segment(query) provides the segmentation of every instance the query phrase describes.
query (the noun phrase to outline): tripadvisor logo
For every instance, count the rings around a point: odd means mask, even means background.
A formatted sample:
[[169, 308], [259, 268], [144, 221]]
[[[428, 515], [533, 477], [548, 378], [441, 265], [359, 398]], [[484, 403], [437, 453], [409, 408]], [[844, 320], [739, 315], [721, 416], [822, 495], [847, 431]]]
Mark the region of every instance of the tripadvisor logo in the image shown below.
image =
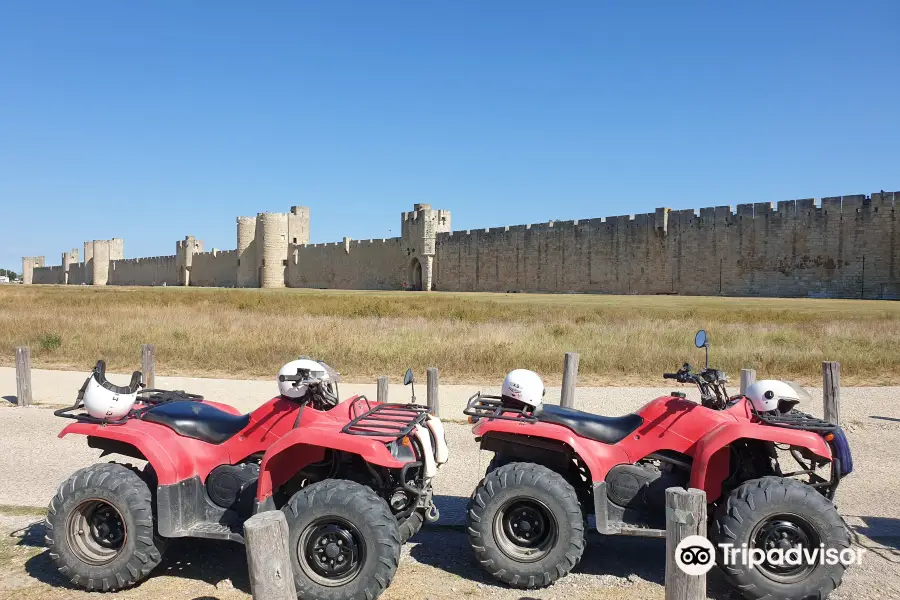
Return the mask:
[[[722, 566], [743, 565], [752, 569], [764, 565], [779, 567], [787, 567], [826, 565], [832, 566], [840, 563], [846, 566], [861, 563], [865, 548], [827, 548], [822, 544], [813, 548], [796, 546], [788, 549], [776, 548], [765, 550], [761, 548], [751, 548], [744, 544], [739, 547], [729, 544], [720, 544], [718, 548]], [[702, 536], [692, 535], [682, 540], [675, 549], [675, 563], [685, 574], [698, 576], [706, 574], [715, 564], [716, 549], [710, 541]]]

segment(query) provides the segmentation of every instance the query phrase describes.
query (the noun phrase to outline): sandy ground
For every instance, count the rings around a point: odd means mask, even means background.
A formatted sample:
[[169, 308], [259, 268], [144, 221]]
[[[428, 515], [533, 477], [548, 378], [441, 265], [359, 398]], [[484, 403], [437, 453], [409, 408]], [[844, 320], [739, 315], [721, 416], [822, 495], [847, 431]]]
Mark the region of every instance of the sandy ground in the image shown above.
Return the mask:
[[[573, 574], [546, 590], [522, 592], [495, 585], [473, 559], [462, 529], [465, 501], [479, 481], [490, 456], [478, 449], [466, 424], [449, 424], [447, 430], [452, 456], [434, 482], [442, 515], [439, 526], [428, 527], [408, 545], [394, 582], [384, 599], [486, 597], [508, 600], [530, 598], [663, 599], [664, 541], [591, 535], [584, 559]], [[98, 454], [77, 437], [57, 439], [56, 435], [66, 422], [53, 416], [49, 406], [21, 408], [5, 403], [0, 406], [0, 597], [26, 600], [88, 597], [85, 593], [68, 588], [56, 573], [43, 545], [43, 525], [39, 515], [58, 484], [78, 468], [96, 462]], [[845, 388], [842, 392], [842, 416], [854, 453], [856, 472], [843, 483], [836, 500], [858, 546], [868, 549], [862, 564], [849, 570], [835, 598], [900, 598], [900, 504], [895, 500], [900, 486], [900, 390], [896, 388]], [[117, 599], [170, 598], [198, 600], [249, 598], [245, 558], [242, 546], [201, 540], [176, 540], [155, 576], [134, 589], [114, 595]], [[628, 413], [669, 388], [580, 388], [579, 406], [610, 414]], [[451, 409], [471, 388], [442, 386], [442, 406]], [[726, 588], [714, 569], [709, 578], [710, 598], [739, 598]], [[247, 411], [260, 401], [247, 398], [231, 402]], [[8, 395], [8, 388], [0, 372], [0, 395]], [[227, 384], [208, 379], [213, 387]], [[807, 406], [808, 410], [821, 413], [817, 406]]]

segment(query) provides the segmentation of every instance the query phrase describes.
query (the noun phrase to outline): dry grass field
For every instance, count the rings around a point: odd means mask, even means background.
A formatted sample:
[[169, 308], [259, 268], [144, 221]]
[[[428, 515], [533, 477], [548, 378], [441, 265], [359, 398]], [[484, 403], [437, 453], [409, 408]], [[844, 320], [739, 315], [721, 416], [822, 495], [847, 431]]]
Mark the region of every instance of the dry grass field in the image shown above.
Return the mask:
[[272, 377], [281, 364], [300, 353], [315, 356], [335, 366], [350, 381], [368, 381], [380, 374], [398, 375], [409, 365], [420, 371], [428, 366], [440, 367], [442, 381], [465, 383], [497, 381], [510, 369], [523, 366], [540, 372], [549, 384], [558, 384], [564, 351], [581, 352], [580, 381], [586, 384], [658, 384], [664, 371], [673, 371], [685, 360], [702, 365], [702, 353], [692, 346], [695, 330], [706, 327], [712, 340], [711, 363], [736, 376], [740, 367], [753, 366], [763, 375], [818, 383], [822, 359], [842, 362], [842, 382], [851, 385], [900, 385], [900, 302], [836, 300], [719, 298], [709, 297], [422, 293], [303, 290], [27, 286], [0, 285], [0, 366], [14, 364], [14, 346], [30, 345], [35, 368], [88, 370], [102, 356], [116, 372], [139, 368], [139, 344], [155, 343], [157, 352], [157, 374], [242, 378]]

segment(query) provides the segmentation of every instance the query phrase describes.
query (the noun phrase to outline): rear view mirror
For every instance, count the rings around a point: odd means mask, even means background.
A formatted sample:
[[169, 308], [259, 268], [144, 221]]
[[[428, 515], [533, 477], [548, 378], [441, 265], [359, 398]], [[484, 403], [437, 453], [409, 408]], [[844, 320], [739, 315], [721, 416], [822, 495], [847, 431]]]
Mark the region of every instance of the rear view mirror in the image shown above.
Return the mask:
[[413, 372], [411, 368], [409, 368], [406, 372], [404, 377], [403, 384], [405, 385], [409, 385], [413, 383], [414, 381], [414, 377]]
[[698, 348], [703, 348], [708, 346], [708, 336], [706, 331], [701, 329], [697, 333], [695, 337], [695, 346]]

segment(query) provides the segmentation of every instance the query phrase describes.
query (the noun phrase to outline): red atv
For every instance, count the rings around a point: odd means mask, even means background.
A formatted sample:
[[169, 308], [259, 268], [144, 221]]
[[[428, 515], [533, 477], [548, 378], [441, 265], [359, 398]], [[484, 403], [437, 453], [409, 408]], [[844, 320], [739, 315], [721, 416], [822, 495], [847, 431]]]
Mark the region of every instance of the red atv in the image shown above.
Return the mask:
[[[82, 401], [55, 414], [77, 420], [59, 433], [86, 435], [89, 447], [148, 461], [143, 470], [115, 463], [101, 463], [79, 470], [60, 486], [49, 507], [47, 542], [59, 569], [74, 585], [90, 590], [118, 590], [142, 581], [160, 562], [168, 539], [191, 537], [243, 542], [242, 523], [256, 512], [282, 509], [288, 520], [295, 582], [300, 597], [373, 600], [388, 586], [398, 566], [401, 544], [426, 521], [439, 518], [432, 500], [431, 480], [438, 465], [448, 459], [442, 424], [421, 406], [371, 402], [361, 395], [325, 403], [316, 391], [323, 385], [306, 371], [280, 378], [310, 387], [302, 400], [276, 396], [248, 415], [241, 415], [234, 408], [179, 391], [143, 390], [126, 417], [100, 420], [85, 413]], [[101, 360], [98, 380], [109, 389], [121, 389], [105, 381]], [[408, 370], [405, 383], [413, 383]]]
[[[678, 391], [652, 401], [632, 415], [606, 417], [552, 405], [527, 406], [501, 396], [473, 395], [465, 411], [476, 424], [472, 430], [483, 449], [496, 452], [485, 476], [469, 501], [468, 538], [482, 566], [498, 579], [517, 588], [546, 587], [577, 565], [584, 551], [587, 517], [593, 513], [600, 534], [665, 537], [665, 490], [673, 486], [705, 490], [709, 504], [711, 541], [718, 546], [715, 558], [730, 583], [748, 598], [822, 599], [840, 584], [845, 564], [788, 565], [782, 560], [753, 567], [724, 562], [722, 544], [764, 549], [849, 549], [848, 532], [833, 503], [836, 486], [853, 468], [847, 440], [840, 428], [787, 406], [761, 414], [746, 396], [727, 396], [724, 373], [707, 367], [697, 374], [687, 365], [664, 377], [699, 386], [702, 402], [697, 404]], [[707, 347], [705, 331], [697, 334], [697, 347]], [[795, 469], [781, 466], [792, 457], [801, 466]]]

